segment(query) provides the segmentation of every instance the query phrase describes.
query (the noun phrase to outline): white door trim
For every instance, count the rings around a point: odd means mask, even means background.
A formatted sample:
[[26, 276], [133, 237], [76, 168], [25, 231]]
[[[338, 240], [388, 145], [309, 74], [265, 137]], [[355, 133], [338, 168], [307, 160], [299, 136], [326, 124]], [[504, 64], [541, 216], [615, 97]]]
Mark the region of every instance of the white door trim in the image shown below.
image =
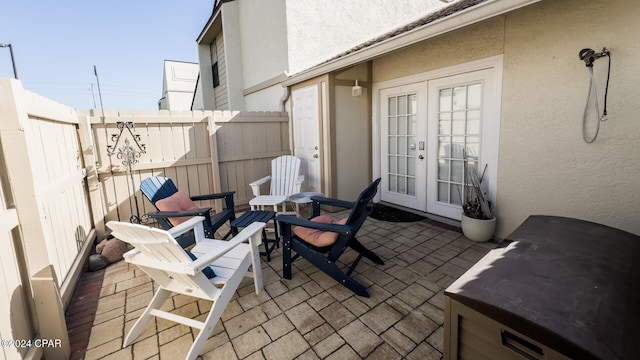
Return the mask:
[[[497, 117], [494, 121], [496, 131], [483, 134], [483, 149], [486, 159], [497, 165], [487, 168], [487, 180], [490, 200], [495, 207], [497, 192], [497, 170], [499, 147], [499, 133], [501, 116], [503, 62], [503, 55], [498, 55], [448, 67], [380, 82], [372, 84], [372, 157], [373, 161], [372, 168], [374, 178], [382, 176], [381, 163], [381, 123], [383, 115], [380, 111], [381, 91], [385, 89], [412, 83], [432, 81], [441, 78], [487, 69], [493, 70], [495, 89], [496, 105], [492, 112]], [[379, 191], [374, 201], [379, 202], [381, 198]]]

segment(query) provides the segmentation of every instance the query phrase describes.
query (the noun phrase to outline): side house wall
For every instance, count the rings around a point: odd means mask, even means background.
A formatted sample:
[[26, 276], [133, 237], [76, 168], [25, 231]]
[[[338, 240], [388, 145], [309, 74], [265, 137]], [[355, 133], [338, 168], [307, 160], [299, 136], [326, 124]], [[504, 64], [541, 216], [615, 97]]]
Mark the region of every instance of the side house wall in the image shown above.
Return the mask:
[[[373, 61], [373, 79], [375, 83], [498, 55], [504, 55], [496, 210], [498, 221], [497, 237], [505, 237], [530, 215], [541, 214], [574, 217], [604, 224], [640, 235], [640, 226], [637, 220], [640, 165], [636, 158], [640, 129], [634, 105], [638, 103], [635, 88], [640, 78], [640, 65], [636, 60], [640, 53], [640, 45], [631, 34], [640, 30], [640, 23], [630, 15], [640, 12], [640, 3], [631, 1], [592, 1], [587, 4], [573, 0], [559, 2], [545, 1], [411, 46]], [[599, 52], [605, 46], [611, 51], [611, 76], [608, 97], [609, 120], [600, 124], [599, 137], [590, 145], [582, 140], [582, 120], [590, 79], [589, 72], [577, 55], [582, 48], [592, 48]], [[602, 112], [608, 63], [607, 58], [601, 58], [594, 63], [600, 108]], [[592, 135], [596, 120], [591, 116], [589, 126]], [[587, 23], [590, 31], [583, 31]]]

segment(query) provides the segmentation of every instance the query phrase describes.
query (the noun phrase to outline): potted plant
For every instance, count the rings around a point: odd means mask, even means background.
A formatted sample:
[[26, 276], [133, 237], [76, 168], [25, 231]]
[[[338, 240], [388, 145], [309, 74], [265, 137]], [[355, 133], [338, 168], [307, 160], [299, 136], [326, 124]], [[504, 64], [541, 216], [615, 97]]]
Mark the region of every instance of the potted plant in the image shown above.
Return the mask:
[[461, 218], [461, 227], [464, 235], [471, 240], [479, 242], [487, 241], [492, 238], [495, 231], [496, 219], [491, 210], [489, 202], [486, 195], [481, 186], [482, 179], [486, 170], [486, 165], [480, 178], [475, 168], [467, 169], [467, 161], [464, 161], [464, 171], [465, 175], [464, 186], [463, 212]]

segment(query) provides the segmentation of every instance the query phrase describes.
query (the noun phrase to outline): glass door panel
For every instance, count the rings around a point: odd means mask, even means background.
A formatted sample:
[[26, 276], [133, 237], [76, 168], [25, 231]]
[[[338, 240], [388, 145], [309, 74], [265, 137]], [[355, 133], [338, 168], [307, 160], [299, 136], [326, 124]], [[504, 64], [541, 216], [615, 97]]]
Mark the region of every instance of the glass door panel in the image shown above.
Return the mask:
[[416, 121], [417, 107], [416, 103], [417, 98], [415, 93], [392, 96], [387, 97], [388, 107], [387, 119], [388, 127], [388, 142], [389, 146], [386, 156], [389, 164], [388, 173], [388, 191], [397, 193], [402, 195], [415, 196], [416, 194], [415, 180], [416, 146], [415, 142], [417, 127]]
[[[435, 170], [427, 173], [427, 186], [428, 190], [427, 211], [431, 213], [454, 219], [460, 219], [464, 194], [465, 171], [474, 169], [481, 173], [488, 164], [483, 184], [490, 189], [494, 186], [497, 166], [497, 142], [499, 130], [499, 99], [495, 69], [487, 69], [457, 74], [428, 81], [428, 94], [430, 107], [428, 109], [428, 141], [429, 147], [428, 168]], [[496, 194], [494, 189], [490, 194]]]
[[381, 146], [380, 153], [382, 181], [380, 187], [381, 200], [423, 211], [426, 210], [426, 95], [425, 83], [418, 83], [380, 90], [380, 124]]
[[437, 189], [437, 202], [460, 206], [462, 205], [461, 199], [464, 195], [464, 161], [471, 168], [477, 168], [480, 123], [482, 90], [482, 83], [474, 83], [442, 88], [439, 90], [438, 129], [438, 149], [437, 160], [438, 166]]

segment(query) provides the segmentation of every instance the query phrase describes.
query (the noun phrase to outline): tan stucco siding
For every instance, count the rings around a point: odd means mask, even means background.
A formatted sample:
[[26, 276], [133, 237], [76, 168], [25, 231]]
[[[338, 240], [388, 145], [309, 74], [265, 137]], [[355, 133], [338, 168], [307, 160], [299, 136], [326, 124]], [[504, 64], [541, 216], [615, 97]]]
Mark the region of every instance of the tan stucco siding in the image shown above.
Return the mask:
[[437, 37], [429, 41], [419, 43], [373, 61], [373, 82], [376, 83], [401, 77], [439, 69], [491, 56], [502, 54], [504, 50], [504, 16], [494, 19], [459, 30], [444, 36]]
[[326, 0], [322, 1], [312, 0], [287, 1], [286, 8], [286, 16], [288, 32], [287, 37], [289, 44], [289, 72], [293, 74], [318, 64], [372, 38], [404, 25], [429, 12], [447, 5], [439, 0], [407, 0], [393, 3], [383, 0]]
[[[638, 215], [640, 208], [640, 162], [636, 159], [640, 146], [640, 125], [637, 114], [638, 101], [636, 88], [640, 82], [640, 46], [635, 36], [640, 30], [637, 16], [640, 12], [640, 1], [590, 1], [586, 10], [586, 4], [578, 1], [544, 2], [508, 16], [506, 25], [500, 153], [498, 205], [501, 218], [499, 229], [501, 235], [506, 235], [530, 214], [546, 214], [574, 217], [602, 223], [640, 234]], [[601, 124], [599, 136], [593, 144], [586, 144], [582, 138], [582, 119], [589, 83], [589, 72], [578, 57], [578, 52], [587, 46], [599, 52], [604, 45], [612, 51], [612, 68], [608, 100], [609, 121]], [[606, 83], [607, 59], [599, 59], [594, 65], [601, 107]]]
[[[640, 1], [591, 1], [587, 3], [572, 1], [546, 1], [415, 45], [373, 61], [373, 83], [443, 68], [499, 54], [504, 54], [497, 201], [498, 228], [496, 236], [505, 237], [532, 213], [574, 217], [597, 222], [640, 234], [640, 225], [637, 220], [640, 209], [640, 162], [636, 159], [640, 146], [640, 122], [637, 115], [638, 100], [636, 87], [640, 82], [640, 44], [634, 35], [640, 32], [640, 23], [636, 17], [640, 12]], [[612, 67], [608, 103], [609, 121], [602, 123], [599, 136], [594, 144], [586, 144], [582, 138], [582, 118], [589, 82], [589, 73], [577, 54], [585, 46], [600, 51], [604, 45], [612, 52]], [[602, 110], [607, 68], [607, 58], [596, 60], [594, 68], [598, 85], [598, 94]]]
[[[371, 153], [371, 122], [370, 105], [369, 66], [365, 63], [335, 74], [334, 83], [332, 134], [332, 152], [334, 156], [332, 160], [335, 169], [333, 181], [336, 191], [336, 197], [347, 200], [355, 201], [360, 193], [371, 181], [372, 158]], [[359, 79], [360, 85], [364, 85], [361, 96], [352, 97], [352, 87], [355, 83], [355, 79]]]
[[[284, 0], [273, 0], [266, 3], [259, 0], [239, 1], [239, 16], [240, 42], [235, 45], [241, 48], [242, 60], [242, 68], [244, 80], [244, 88], [252, 86], [281, 74], [288, 69], [288, 51], [287, 47], [288, 41], [286, 23], [286, 9]], [[265, 96], [272, 101], [272, 106], [277, 106], [281, 93], [271, 96]], [[255, 109], [263, 111], [268, 109], [257, 108]]]

